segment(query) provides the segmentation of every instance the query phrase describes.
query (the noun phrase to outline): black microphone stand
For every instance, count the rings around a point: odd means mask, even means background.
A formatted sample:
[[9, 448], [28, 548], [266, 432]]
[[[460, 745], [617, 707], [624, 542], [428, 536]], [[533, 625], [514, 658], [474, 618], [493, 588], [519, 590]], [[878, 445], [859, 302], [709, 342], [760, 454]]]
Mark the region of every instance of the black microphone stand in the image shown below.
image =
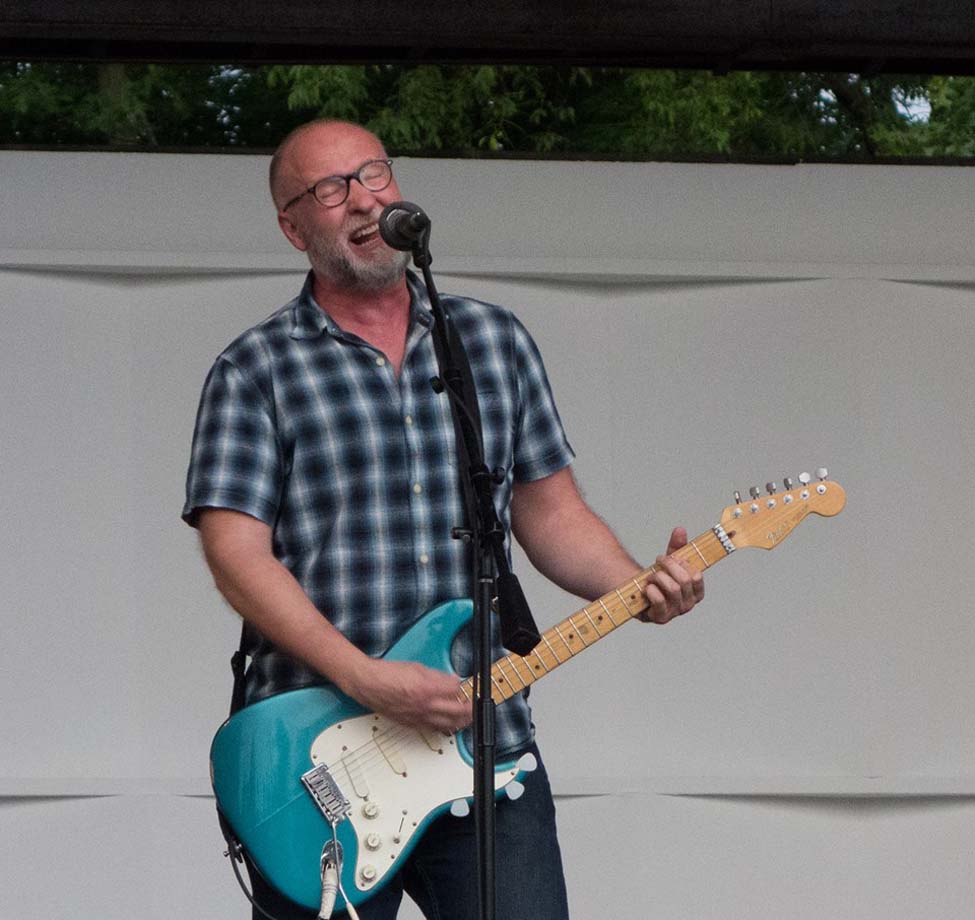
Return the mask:
[[474, 716], [473, 720], [474, 812], [478, 862], [479, 917], [483, 920], [494, 920], [496, 883], [494, 770], [496, 750], [495, 729], [495, 706], [491, 693], [491, 609], [497, 592], [503, 645], [519, 654], [528, 654], [540, 638], [517, 580], [510, 570], [504, 548], [505, 534], [492, 498], [492, 486], [503, 480], [505, 471], [489, 471], [485, 463], [473, 381], [465, 387], [464, 375], [448, 334], [449, 317], [445, 314], [431, 276], [429, 247], [430, 227], [428, 222], [412, 246], [413, 262], [422, 272], [434, 316], [433, 335], [440, 376], [431, 382], [435, 390], [447, 394], [459, 438], [458, 457], [468, 461], [460, 476], [469, 478], [470, 488], [464, 488], [468, 529], [455, 529], [454, 536], [470, 542], [473, 553]]

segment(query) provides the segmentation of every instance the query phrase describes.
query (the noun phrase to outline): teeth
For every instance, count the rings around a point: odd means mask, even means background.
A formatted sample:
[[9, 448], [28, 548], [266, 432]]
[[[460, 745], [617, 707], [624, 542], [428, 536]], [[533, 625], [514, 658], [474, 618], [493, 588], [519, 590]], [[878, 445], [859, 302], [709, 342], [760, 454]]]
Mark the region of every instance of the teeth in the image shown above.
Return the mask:
[[358, 240], [375, 232], [378, 230], [378, 223], [373, 223], [354, 232], [350, 238], [353, 240]]

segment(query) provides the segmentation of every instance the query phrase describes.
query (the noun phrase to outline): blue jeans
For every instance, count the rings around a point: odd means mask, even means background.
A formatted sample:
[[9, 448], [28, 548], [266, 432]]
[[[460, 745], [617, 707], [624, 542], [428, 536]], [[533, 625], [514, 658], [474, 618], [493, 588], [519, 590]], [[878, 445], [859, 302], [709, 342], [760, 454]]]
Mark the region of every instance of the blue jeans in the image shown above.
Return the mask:
[[[568, 911], [560, 850], [556, 834], [555, 809], [547, 775], [535, 745], [528, 748], [538, 759], [538, 768], [524, 778], [525, 793], [517, 800], [499, 799], [496, 810], [496, 920], [568, 920]], [[395, 920], [404, 890], [417, 903], [427, 920], [476, 920], [478, 913], [476, 846], [473, 815], [458, 819], [448, 813], [430, 825], [404, 866], [378, 893], [356, 908], [361, 920]], [[279, 920], [314, 920], [316, 914], [299, 908], [267, 886], [257, 873], [251, 873], [258, 902]], [[266, 920], [257, 910], [253, 911], [253, 920]], [[336, 912], [337, 919], [348, 915]]]

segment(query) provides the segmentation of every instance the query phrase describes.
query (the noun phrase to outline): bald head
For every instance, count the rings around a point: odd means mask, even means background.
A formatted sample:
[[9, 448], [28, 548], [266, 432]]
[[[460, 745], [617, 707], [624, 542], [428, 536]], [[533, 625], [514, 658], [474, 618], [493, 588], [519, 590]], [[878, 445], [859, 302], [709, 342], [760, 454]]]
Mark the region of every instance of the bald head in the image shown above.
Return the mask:
[[314, 164], [322, 159], [331, 149], [358, 142], [374, 148], [376, 157], [386, 158], [386, 153], [380, 140], [368, 130], [354, 123], [336, 120], [320, 119], [303, 124], [291, 131], [280, 143], [271, 159], [269, 174], [271, 196], [276, 208], [280, 211], [286, 203], [309, 187], [312, 182], [324, 177], [328, 173], [314, 174]]

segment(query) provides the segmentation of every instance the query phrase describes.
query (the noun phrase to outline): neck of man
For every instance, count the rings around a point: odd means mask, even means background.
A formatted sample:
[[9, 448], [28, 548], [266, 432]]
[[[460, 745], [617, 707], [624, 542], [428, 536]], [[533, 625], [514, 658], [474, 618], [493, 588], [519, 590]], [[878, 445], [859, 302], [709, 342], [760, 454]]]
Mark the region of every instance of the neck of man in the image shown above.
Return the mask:
[[342, 329], [358, 336], [382, 352], [391, 361], [398, 374], [404, 353], [410, 313], [410, 294], [404, 275], [387, 287], [375, 288], [352, 287], [314, 272], [313, 291], [316, 301]]

